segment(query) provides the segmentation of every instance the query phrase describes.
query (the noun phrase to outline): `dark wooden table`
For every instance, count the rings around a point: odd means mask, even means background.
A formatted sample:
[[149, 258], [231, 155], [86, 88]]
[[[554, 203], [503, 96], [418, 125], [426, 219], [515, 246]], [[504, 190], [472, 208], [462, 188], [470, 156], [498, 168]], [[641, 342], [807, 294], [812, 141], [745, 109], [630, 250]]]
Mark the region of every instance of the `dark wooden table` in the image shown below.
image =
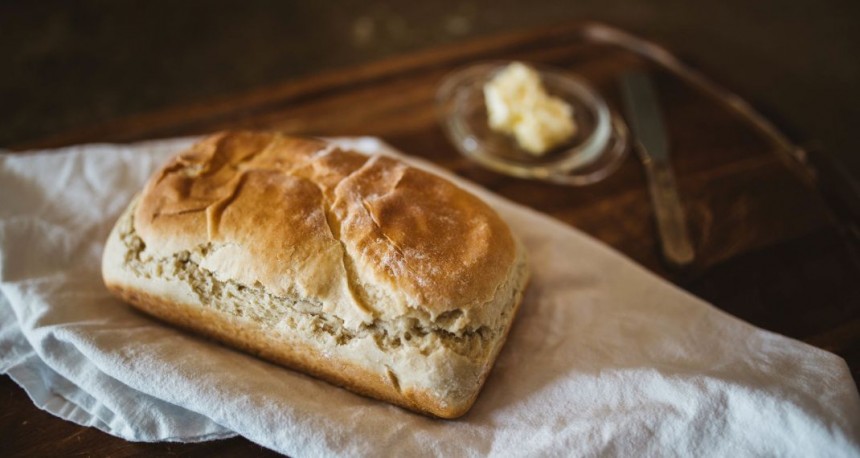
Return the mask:
[[[714, 94], [647, 53], [638, 53], [606, 35], [601, 25], [577, 23], [486, 38], [261, 88], [245, 94], [114, 121], [10, 147], [17, 149], [38, 148], [97, 141], [119, 142], [202, 133], [228, 128], [265, 128], [306, 135], [376, 135], [407, 153], [427, 158], [514, 201], [539, 210], [592, 235], [684, 289], [753, 324], [821, 347], [846, 358], [856, 381], [860, 364], [860, 236], [857, 200], [819, 156], [787, 147]], [[458, 155], [439, 127], [433, 97], [441, 79], [453, 69], [479, 61], [517, 59], [553, 66], [582, 75], [601, 91], [615, 108], [619, 105], [617, 77], [626, 70], [646, 68], [655, 76], [672, 145], [674, 165], [698, 256], [693, 268], [675, 272], [663, 265], [642, 168], [633, 155], [608, 179], [590, 187], [574, 188], [510, 178], [481, 169]], [[121, 456], [139, 454], [226, 455], [272, 453], [241, 438], [202, 444], [134, 444], [56, 418], [35, 408], [23, 392], [7, 376], [0, 379], [4, 406], [0, 418], [4, 454]]]

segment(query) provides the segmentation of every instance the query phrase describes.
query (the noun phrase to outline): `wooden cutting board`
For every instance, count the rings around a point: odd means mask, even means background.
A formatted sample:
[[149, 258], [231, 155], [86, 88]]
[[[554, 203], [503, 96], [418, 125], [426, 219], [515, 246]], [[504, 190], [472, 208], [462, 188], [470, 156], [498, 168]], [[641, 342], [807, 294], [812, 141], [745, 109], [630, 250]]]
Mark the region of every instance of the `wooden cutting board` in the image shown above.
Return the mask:
[[[324, 73], [196, 105], [182, 106], [63, 133], [28, 144], [12, 145], [16, 149], [41, 148], [88, 142], [118, 142], [203, 133], [232, 128], [266, 128], [304, 135], [325, 136], [371, 135], [380, 137], [402, 151], [431, 160], [514, 201], [544, 212], [597, 238], [664, 277], [721, 308], [756, 325], [803, 340], [845, 357], [857, 378], [860, 361], [860, 244], [856, 235], [856, 217], [830, 192], [836, 180], [812, 165], [812, 160], [737, 98], [651, 43], [596, 23], [577, 23], [469, 41], [366, 65]], [[631, 69], [647, 69], [654, 75], [667, 124], [674, 166], [698, 257], [693, 268], [680, 272], [668, 270], [662, 262], [643, 170], [635, 155], [630, 155], [616, 173], [598, 184], [576, 188], [511, 178], [481, 169], [458, 154], [438, 124], [434, 97], [441, 80], [453, 70], [478, 62], [520, 60], [554, 67], [580, 75], [601, 91], [616, 110], [620, 107], [618, 76]], [[35, 409], [20, 389], [4, 376], [2, 384], [8, 407], [0, 414], [5, 449], [29, 454], [90, 453], [97, 455], [136, 453], [229, 454], [266, 452], [243, 439], [196, 445], [133, 444], [56, 419]]]

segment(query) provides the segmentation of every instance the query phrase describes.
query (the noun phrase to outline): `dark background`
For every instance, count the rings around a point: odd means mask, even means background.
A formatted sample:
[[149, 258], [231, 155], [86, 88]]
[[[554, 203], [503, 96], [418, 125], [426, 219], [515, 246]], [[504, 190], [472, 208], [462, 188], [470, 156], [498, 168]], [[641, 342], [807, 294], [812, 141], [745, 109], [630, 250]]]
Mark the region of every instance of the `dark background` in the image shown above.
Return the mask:
[[[324, 70], [328, 71], [473, 37], [576, 20], [600, 20], [662, 43], [714, 79], [750, 100], [801, 144], [839, 163], [833, 170], [860, 179], [860, 26], [860, 0], [718, 0], [697, 2], [673, 0], [512, 0], [443, 2], [347, 1], [336, 2], [120, 1], [82, 1], [68, 2], [0, 0], [0, 147], [24, 144], [51, 135], [119, 118], [222, 97]], [[833, 232], [819, 232], [745, 255], [712, 269], [707, 276], [684, 283], [688, 290], [755, 324], [798, 337], [844, 356], [858, 378], [856, 257]], [[131, 444], [57, 419], [36, 409], [9, 377], [1, 377], [0, 390], [5, 407], [0, 426], [12, 450], [24, 455], [56, 449], [60, 453], [132, 455], [141, 454], [224, 456], [263, 452], [240, 438], [213, 444]], [[849, 316], [844, 326], [831, 326], [833, 316]], [[765, 182], [763, 189], [781, 185]], [[797, 326], [806, 317], [809, 326]]]
[[513, 0], [436, 2], [414, 1], [265, 2], [209, 1], [108, 1], [44, 2], [0, 0], [0, 55], [3, 63], [0, 80], [0, 146], [12, 146], [45, 136], [115, 118], [242, 91], [298, 76], [373, 60], [470, 37], [579, 19], [595, 19], [628, 29], [662, 43], [716, 79], [753, 102], [803, 145], [838, 159], [838, 169], [860, 178], [857, 132], [860, 114], [860, 3], [856, 0], [732, 0], [695, 2], [675, 0]]

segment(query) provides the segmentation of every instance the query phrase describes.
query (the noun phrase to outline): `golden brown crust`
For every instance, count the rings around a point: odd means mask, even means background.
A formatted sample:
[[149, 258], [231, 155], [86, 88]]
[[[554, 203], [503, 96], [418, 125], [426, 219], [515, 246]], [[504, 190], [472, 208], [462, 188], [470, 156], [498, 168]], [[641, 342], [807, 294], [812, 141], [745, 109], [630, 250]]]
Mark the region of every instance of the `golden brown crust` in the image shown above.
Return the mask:
[[433, 315], [457, 308], [461, 310], [479, 306], [489, 301], [501, 281], [507, 274], [514, 259], [514, 243], [506, 224], [483, 202], [447, 181], [389, 158], [378, 157], [372, 159], [338, 186], [335, 192], [334, 212], [341, 221], [341, 237], [349, 251], [355, 253], [356, 262], [374, 271], [373, 279], [391, 290], [404, 292], [412, 303], [426, 308]]
[[219, 258], [209, 260], [207, 267], [220, 277], [233, 278], [249, 286], [258, 283], [276, 295], [298, 291], [327, 303], [338, 303], [336, 310], [352, 324], [371, 321], [375, 316], [398, 316], [413, 307], [434, 316], [456, 309], [481, 322], [483, 313], [497, 314], [499, 310], [484, 310], [510, 269], [515, 254], [514, 241], [505, 223], [482, 201], [445, 180], [392, 159], [334, 150], [321, 141], [291, 138], [274, 133], [217, 133], [171, 161], [149, 181], [135, 215], [136, 228], [146, 245], [162, 256], [207, 244], [230, 245], [231, 249]]
[[103, 277], [108, 288], [145, 312], [357, 392], [433, 416], [455, 418], [466, 412], [475, 400], [510, 329], [529, 277], [524, 251], [503, 221], [486, 204], [445, 180], [389, 158], [341, 151], [321, 141], [287, 137], [274, 133], [233, 132], [213, 135], [176, 157], [152, 177], [140, 197], [128, 207], [109, 237], [103, 259]]

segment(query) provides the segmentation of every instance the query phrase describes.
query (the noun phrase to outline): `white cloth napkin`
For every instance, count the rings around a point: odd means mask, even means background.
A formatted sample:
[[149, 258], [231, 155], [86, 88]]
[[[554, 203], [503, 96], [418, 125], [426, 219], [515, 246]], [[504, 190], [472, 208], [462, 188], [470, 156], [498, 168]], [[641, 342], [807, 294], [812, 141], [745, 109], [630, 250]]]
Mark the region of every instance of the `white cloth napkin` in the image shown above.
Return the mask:
[[[241, 435], [268, 448], [296, 456], [338, 455], [449, 456], [519, 455], [860, 456], [860, 398], [844, 361], [835, 355], [746, 324], [663, 281], [612, 250], [564, 224], [500, 198], [424, 162], [411, 161], [455, 180], [493, 205], [527, 245], [534, 275], [518, 319], [473, 411], [457, 421], [434, 420], [371, 400], [179, 331], [136, 312], [109, 295], [100, 281], [100, 259], [103, 243], [117, 215], [160, 163], [192, 140], [184, 139], [125, 145], [90, 145], [0, 157], [0, 368], [25, 389], [38, 407], [66, 419], [134, 441], [198, 441]], [[364, 152], [397, 153], [373, 137], [338, 140]]]

